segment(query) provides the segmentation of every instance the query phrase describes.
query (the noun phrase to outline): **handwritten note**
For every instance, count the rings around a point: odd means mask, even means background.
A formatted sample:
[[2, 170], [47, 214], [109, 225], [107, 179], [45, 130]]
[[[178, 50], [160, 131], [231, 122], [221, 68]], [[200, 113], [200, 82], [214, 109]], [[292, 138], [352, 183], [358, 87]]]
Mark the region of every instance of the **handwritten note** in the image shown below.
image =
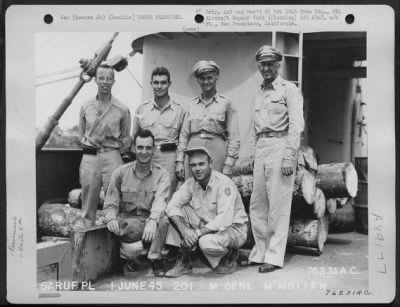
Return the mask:
[[18, 218], [14, 215], [9, 221], [10, 228], [8, 232], [7, 247], [10, 252], [11, 252], [12, 256], [23, 257], [24, 240], [23, 225], [23, 220], [22, 218]]

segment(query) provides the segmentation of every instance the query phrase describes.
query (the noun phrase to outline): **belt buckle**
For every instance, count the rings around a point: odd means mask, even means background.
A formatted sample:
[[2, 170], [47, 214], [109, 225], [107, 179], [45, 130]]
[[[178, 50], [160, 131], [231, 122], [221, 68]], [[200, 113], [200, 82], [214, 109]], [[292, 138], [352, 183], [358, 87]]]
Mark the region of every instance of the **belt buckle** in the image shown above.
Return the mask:
[[206, 135], [204, 133], [200, 133], [200, 138], [203, 138], [201, 139], [206, 138]]
[[159, 144], [160, 145], [156, 145], [155, 148], [159, 150], [161, 150], [161, 145]]

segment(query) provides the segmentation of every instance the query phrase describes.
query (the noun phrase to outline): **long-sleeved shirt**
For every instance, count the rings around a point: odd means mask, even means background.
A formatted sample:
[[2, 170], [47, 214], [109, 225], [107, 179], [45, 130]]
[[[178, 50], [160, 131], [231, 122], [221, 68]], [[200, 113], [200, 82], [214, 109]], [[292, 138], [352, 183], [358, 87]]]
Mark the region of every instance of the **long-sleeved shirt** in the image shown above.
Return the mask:
[[227, 156], [225, 164], [231, 166], [234, 164], [239, 154], [240, 144], [239, 125], [237, 112], [233, 105], [232, 101], [227, 97], [218, 93], [207, 103], [199, 96], [193, 99], [188, 106], [186, 115], [183, 124], [179, 139], [179, 143], [177, 153], [177, 161], [182, 162], [184, 161], [184, 152], [192, 135], [201, 133], [202, 132], [209, 133], [213, 135], [218, 135], [225, 139], [227, 143]]
[[104, 203], [105, 222], [107, 223], [111, 220], [116, 218], [120, 214], [125, 216], [145, 216], [158, 222], [166, 207], [168, 196], [169, 198], [170, 179], [167, 171], [156, 165], [151, 165], [149, 172], [143, 179], [136, 175], [136, 161], [130, 163], [122, 165], [114, 171], [111, 177]]
[[161, 110], [153, 98], [138, 106], [134, 115], [132, 137], [141, 129], [146, 129], [151, 131], [155, 137], [156, 144], [169, 143], [178, 143], [180, 133], [184, 120], [185, 112], [181, 105], [171, 99], [167, 105]]
[[234, 224], [244, 224], [248, 222], [248, 218], [240, 195], [234, 183], [226, 176], [214, 170], [213, 169], [210, 180], [205, 190], [203, 190], [200, 184], [193, 178], [188, 179], [173, 196], [167, 207], [166, 212], [169, 217], [174, 216], [183, 216], [182, 210], [182, 206], [188, 205], [192, 206], [198, 217], [205, 223], [205, 227], [213, 231], [222, 231]]
[[284, 159], [295, 160], [297, 151], [300, 145], [300, 137], [304, 128], [303, 105], [303, 98], [299, 89], [292, 83], [283, 79], [279, 75], [274, 81], [266, 86], [262, 85], [255, 98], [253, 122], [250, 133], [250, 139], [251, 155], [254, 156], [255, 148], [259, 133], [274, 131], [281, 132], [288, 131], [287, 144], [284, 155]]
[[113, 96], [112, 95], [109, 107], [102, 113], [98, 106], [96, 98], [92, 98], [83, 104], [80, 110], [79, 123], [79, 131], [81, 138], [81, 142], [82, 146], [99, 148], [106, 147], [119, 149], [121, 153], [125, 152], [130, 148], [131, 142], [130, 138], [131, 118], [129, 109]]

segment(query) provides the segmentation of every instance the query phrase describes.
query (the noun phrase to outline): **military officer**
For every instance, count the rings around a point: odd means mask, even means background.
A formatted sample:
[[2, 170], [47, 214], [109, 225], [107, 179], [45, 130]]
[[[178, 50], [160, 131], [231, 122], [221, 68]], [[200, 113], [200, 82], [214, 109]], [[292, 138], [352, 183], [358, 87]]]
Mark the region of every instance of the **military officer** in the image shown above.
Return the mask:
[[173, 246], [178, 250], [178, 258], [174, 267], [166, 273], [165, 277], [178, 277], [192, 272], [192, 266], [190, 255], [193, 249], [199, 247], [213, 269], [222, 274], [232, 273], [236, 267], [236, 261], [239, 255], [239, 248], [245, 243], [247, 236], [247, 226], [248, 218], [245, 211], [240, 194], [231, 179], [217, 171], [212, 169], [212, 161], [210, 151], [205, 147], [197, 147], [185, 151], [189, 156], [189, 163], [193, 177], [187, 180], [173, 196], [167, 207], [166, 211], [172, 225], [168, 229], [166, 244]]
[[98, 88], [98, 92], [95, 98], [90, 99], [81, 106], [79, 118], [79, 129], [83, 151], [83, 155], [80, 167], [80, 181], [82, 189], [82, 216], [87, 227], [94, 225], [101, 187], [103, 187], [104, 193], [106, 193], [111, 175], [114, 170], [123, 163], [123, 159], [129, 159], [130, 147], [130, 140], [131, 118], [129, 109], [110, 93], [115, 82], [113, 68], [106, 65], [101, 65], [96, 69], [95, 81]]
[[153, 70], [151, 77], [151, 84], [153, 91], [154, 97], [140, 105], [135, 112], [133, 123], [133, 131], [132, 135], [136, 134], [139, 129], [147, 129], [151, 131], [155, 138], [155, 147], [153, 159], [153, 163], [160, 165], [169, 172], [171, 183], [170, 198], [177, 187], [177, 179], [175, 175], [177, 154], [176, 152], [180, 133], [183, 123], [185, 112], [181, 105], [174, 101], [169, 95], [169, 88], [171, 85], [170, 73], [166, 67], [158, 67]]
[[158, 165], [152, 163], [154, 148], [154, 137], [150, 130], [139, 130], [134, 137], [134, 149], [136, 156], [136, 161], [122, 165], [113, 172], [104, 203], [105, 222], [109, 230], [121, 238], [120, 256], [124, 261], [125, 273], [138, 270], [137, 262], [138, 258], [145, 255], [152, 262], [155, 276], [163, 276], [164, 272], [161, 256], [161, 251], [163, 247], [168, 227], [168, 219], [164, 214], [169, 194], [170, 182], [168, 172]]
[[280, 77], [278, 72], [283, 55], [281, 51], [270, 46], [262, 46], [255, 55], [258, 63], [258, 68], [264, 80], [256, 96], [254, 108], [254, 118], [251, 133], [251, 145], [254, 162], [254, 174], [253, 190], [249, 206], [251, 223], [255, 244], [249, 256], [249, 263], [262, 264], [259, 268], [260, 273], [270, 272], [283, 266], [284, 257], [287, 240], [293, 188], [295, 176], [297, 151], [300, 145], [300, 137], [304, 127], [303, 110], [303, 99], [298, 87]]
[[190, 102], [180, 135], [179, 141], [176, 170], [178, 178], [190, 177], [189, 166], [184, 167], [184, 153], [185, 149], [195, 146], [205, 146], [209, 151], [213, 159], [213, 168], [218, 171], [228, 176], [232, 176], [232, 167], [237, 159], [239, 153], [240, 141], [237, 112], [233, 105], [231, 99], [217, 92], [216, 86], [220, 71], [219, 66], [213, 61], [202, 60], [196, 63], [193, 68], [193, 73], [202, 89], [202, 93]]

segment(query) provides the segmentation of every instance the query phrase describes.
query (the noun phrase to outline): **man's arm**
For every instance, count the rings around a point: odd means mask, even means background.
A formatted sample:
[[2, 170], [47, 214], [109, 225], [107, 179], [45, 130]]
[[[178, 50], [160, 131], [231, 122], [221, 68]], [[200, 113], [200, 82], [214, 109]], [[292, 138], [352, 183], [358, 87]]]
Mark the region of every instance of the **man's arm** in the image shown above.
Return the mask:
[[122, 118], [120, 127], [121, 131], [121, 135], [120, 137], [122, 145], [120, 149], [121, 155], [130, 151], [131, 141], [130, 135], [131, 123], [131, 117], [129, 109], [127, 109], [123, 111], [123, 116]]
[[227, 131], [227, 156], [224, 164], [227, 166], [232, 167], [235, 163], [239, 155], [240, 145], [240, 141], [239, 124], [238, 115], [237, 111], [232, 102], [230, 102], [228, 106], [226, 119]]
[[288, 111], [289, 123], [287, 145], [285, 150], [283, 159], [282, 164], [282, 173], [285, 175], [290, 175], [293, 173], [296, 166], [297, 156], [297, 151], [300, 146], [300, 141], [301, 133], [304, 128], [303, 105], [303, 98], [299, 89], [294, 85], [292, 85], [286, 89], [286, 99]]
[[117, 168], [112, 174], [109, 185], [104, 202], [104, 206], [103, 211], [105, 216], [104, 221], [106, 223], [109, 230], [119, 236], [119, 227], [117, 217], [119, 210], [119, 205], [121, 198], [121, 174]]
[[78, 131], [80, 139], [82, 142], [86, 127], [86, 124], [84, 116], [84, 106], [81, 106], [80, 110], [78, 126]]

